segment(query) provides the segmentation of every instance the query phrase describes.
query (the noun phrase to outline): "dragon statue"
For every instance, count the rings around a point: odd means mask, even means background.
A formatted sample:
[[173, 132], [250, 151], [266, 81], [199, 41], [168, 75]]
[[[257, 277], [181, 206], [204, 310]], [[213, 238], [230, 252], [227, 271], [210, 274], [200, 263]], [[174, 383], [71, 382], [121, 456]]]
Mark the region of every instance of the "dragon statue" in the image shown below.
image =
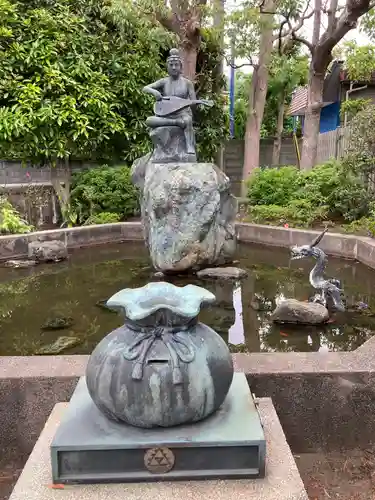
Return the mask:
[[291, 260], [303, 259], [305, 258], [312, 257], [316, 260], [316, 264], [310, 272], [309, 277], [310, 284], [319, 292], [311, 299], [312, 302], [319, 303], [331, 310], [333, 304], [335, 310], [342, 312], [346, 310], [341, 296], [342, 290], [340, 281], [336, 279], [325, 279], [324, 274], [327, 262], [327, 255], [319, 248], [317, 246], [320, 242], [327, 231], [326, 229], [309, 245], [297, 246], [291, 247]]

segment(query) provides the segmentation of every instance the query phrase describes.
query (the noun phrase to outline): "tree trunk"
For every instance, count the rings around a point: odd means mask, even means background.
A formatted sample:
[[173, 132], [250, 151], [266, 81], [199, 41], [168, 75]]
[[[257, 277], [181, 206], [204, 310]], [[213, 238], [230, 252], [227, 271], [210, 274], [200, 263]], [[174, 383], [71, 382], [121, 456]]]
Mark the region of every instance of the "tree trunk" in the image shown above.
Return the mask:
[[[273, 45], [273, 26], [274, 16], [268, 12], [275, 12], [275, 5], [274, 0], [265, 0], [263, 10], [268, 13], [261, 14], [261, 23], [262, 27], [260, 41], [258, 64], [253, 73], [249, 97], [249, 103], [245, 136], [245, 146], [243, 170], [242, 180], [246, 181], [253, 170], [259, 166], [260, 134], [264, 111], [268, 85], [269, 67]], [[244, 182], [242, 182], [242, 196], [245, 196], [246, 191], [246, 187]]]
[[182, 59], [183, 67], [183, 76], [194, 82], [196, 74], [196, 70], [197, 54], [198, 49], [194, 46], [185, 44], [180, 47], [180, 54]]
[[222, 77], [224, 70], [224, 30], [225, 8], [225, 0], [213, 0], [213, 6], [214, 10], [213, 15], [213, 26], [217, 33], [218, 38], [218, 42], [222, 51], [222, 56], [221, 54], [220, 60], [214, 72], [216, 78], [220, 79]]
[[280, 159], [282, 140], [282, 136], [284, 123], [285, 101], [285, 91], [283, 90], [279, 96], [278, 109], [278, 117], [277, 122], [276, 135], [273, 147], [272, 166], [276, 166], [280, 164]]
[[316, 163], [318, 146], [320, 121], [320, 116], [323, 103], [323, 92], [325, 73], [324, 71], [318, 73], [314, 71], [313, 65], [311, 65], [310, 70], [308, 89], [308, 98], [304, 124], [303, 137], [303, 143], [301, 163], [301, 169], [306, 170], [312, 169]]

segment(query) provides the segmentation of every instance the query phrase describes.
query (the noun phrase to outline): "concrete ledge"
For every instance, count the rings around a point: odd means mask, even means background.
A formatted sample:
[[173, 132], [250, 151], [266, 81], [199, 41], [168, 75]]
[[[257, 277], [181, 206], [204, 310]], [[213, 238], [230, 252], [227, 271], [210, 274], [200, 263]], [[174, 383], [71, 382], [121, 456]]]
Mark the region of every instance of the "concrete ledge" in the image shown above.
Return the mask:
[[119, 243], [128, 240], [143, 240], [142, 225], [138, 222], [123, 222], [118, 223], [95, 225], [35, 232], [23, 235], [0, 236], [0, 260], [19, 258], [24, 258], [27, 254], [28, 242], [39, 240], [44, 241], [57, 240], [62, 241], [66, 244], [68, 249], [92, 246], [109, 243]]
[[[276, 408], [290, 444], [298, 451], [310, 451], [322, 447], [333, 449], [340, 447], [350, 447], [375, 441], [375, 353], [375, 336], [353, 352], [311, 353], [267, 353], [233, 354], [235, 371], [245, 373], [253, 392], [257, 397], [271, 397]], [[88, 355], [63, 356], [0, 357], [0, 445], [11, 457], [16, 452], [20, 455], [29, 453], [55, 403], [69, 400], [79, 377], [84, 376]], [[349, 434], [347, 428], [353, 429]]]
[[247, 480], [216, 480], [204, 481], [145, 483], [97, 485], [65, 486], [63, 491], [50, 489], [51, 477], [50, 455], [49, 446], [67, 406], [66, 404], [58, 404], [54, 409], [44, 428], [9, 499], [12, 500], [59, 500], [63, 495], [66, 500], [121, 500], [125, 498], [129, 500], [180, 500], [188, 498], [192, 500], [239, 500], [251, 498], [255, 500], [309, 500], [297, 468], [271, 400], [262, 398], [259, 402], [259, 411], [264, 427], [267, 442], [266, 475], [265, 479]]
[[[244, 223], [238, 223], [236, 227], [239, 241], [258, 243], [273, 246], [289, 248], [294, 245], [302, 245], [310, 243], [321, 232], [319, 231], [298, 229], [273, 226]], [[328, 254], [335, 256], [354, 259], [358, 258], [357, 244], [359, 240], [375, 247], [375, 241], [370, 238], [364, 238], [353, 235], [349, 235], [336, 233], [327, 233], [319, 246]]]
[[[69, 249], [92, 246], [109, 243], [123, 242], [129, 240], [143, 240], [143, 234], [141, 222], [123, 222], [119, 223], [86, 226], [64, 229], [60, 229], [36, 232], [24, 235], [0, 236], [0, 260], [22, 258], [27, 255], [27, 246], [30, 241], [40, 240], [45, 241], [55, 239], [64, 241]], [[236, 223], [238, 241], [288, 248], [294, 245], [302, 245], [310, 243], [319, 233], [319, 231], [285, 228], [281, 227], [244, 223]], [[355, 259], [370, 267], [375, 269], [375, 240], [370, 238], [334, 233], [327, 233], [319, 246], [329, 255], [350, 259]]]

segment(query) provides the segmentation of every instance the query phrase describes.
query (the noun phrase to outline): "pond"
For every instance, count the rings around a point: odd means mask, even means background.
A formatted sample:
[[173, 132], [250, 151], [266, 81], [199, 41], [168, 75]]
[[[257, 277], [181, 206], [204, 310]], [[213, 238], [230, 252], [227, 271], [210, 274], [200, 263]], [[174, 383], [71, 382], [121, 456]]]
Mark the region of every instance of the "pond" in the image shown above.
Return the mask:
[[[101, 338], [123, 323], [121, 316], [106, 309], [103, 304], [110, 296], [122, 288], [142, 286], [155, 278], [143, 243], [128, 243], [77, 250], [65, 263], [45, 265], [27, 269], [0, 268], [0, 355], [71, 354], [89, 354]], [[172, 282], [177, 285], [192, 283], [205, 287], [216, 295], [217, 303], [201, 313], [200, 319], [213, 328], [228, 342], [232, 352], [336, 351], [349, 351], [357, 348], [375, 333], [375, 271], [355, 262], [329, 258], [327, 276], [339, 278], [342, 282], [349, 311], [336, 315], [332, 323], [320, 328], [305, 327], [291, 328], [274, 326], [270, 321], [270, 316], [278, 301], [284, 297], [291, 297], [306, 301], [313, 293], [307, 277], [313, 264], [312, 260], [289, 261], [289, 251], [275, 248], [241, 244], [236, 257], [239, 266], [249, 271], [249, 277], [241, 283], [196, 280], [192, 278], [173, 278]]]

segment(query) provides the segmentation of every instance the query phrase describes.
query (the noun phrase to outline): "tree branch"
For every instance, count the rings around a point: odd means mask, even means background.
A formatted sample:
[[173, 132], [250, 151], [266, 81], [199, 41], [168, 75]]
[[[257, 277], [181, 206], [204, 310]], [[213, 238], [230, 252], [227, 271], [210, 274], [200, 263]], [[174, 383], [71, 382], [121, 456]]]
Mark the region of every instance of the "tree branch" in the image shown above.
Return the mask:
[[291, 35], [294, 40], [306, 46], [309, 50], [311, 54], [313, 54], [314, 48], [312, 44], [309, 41], [302, 37], [298, 35], [293, 31], [292, 31]]
[[[292, 13], [290, 12], [284, 15], [284, 20], [282, 23], [283, 25], [288, 24], [289, 28], [281, 33], [274, 37], [275, 42], [279, 37], [283, 38], [287, 36], [291, 36], [296, 35], [297, 32], [302, 28], [305, 21], [310, 18], [314, 15], [314, 10], [307, 14], [307, 11], [310, 6], [310, 0], [307, 4], [305, 9], [301, 17], [300, 16], [297, 23], [294, 27], [290, 20]], [[307, 41], [308, 40], [302, 39], [298, 41], [300, 41], [306, 45]]]
[[349, 31], [357, 26], [357, 22], [360, 17], [371, 9], [371, 5], [370, 0], [347, 0], [344, 10], [336, 21], [334, 28], [331, 32], [327, 29], [323, 34], [318, 43], [319, 49], [322, 53], [330, 53], [335, 46]]
[[315, 0], [314, 11], [313, 33], [312, 36], [312, 46], [315, 47], [318, 43], [320, 38], [321, 20], [321, 12], [322, 0]]
[[330, 5], [327, 11], [328, 23], [327, 31], [331, 32], [335, 29], [337, 21], [336, 15], [338, 6], [338, 0], [331, 0]]
[[155, 17], [158, 22], [165, 28], [169, 31], [179, 34], [180, 30], [178, 21], [175, 16], [171, 11], [168, 15], [163, 13], [156, 9], [155, 13]]
[[234, 64], [231, 60], [228, 55], [224, 54], [224, 57], [228, 66], [235, 69], [240, 69], [244, 67], [253, 66], [251, 67], [256, 68], [257, 66], [254, 62], [250, 55], [249, 58], [249, 62], [246, 62], [239, 65]]
[[308, 3], [304, 12], [297, 24], [293, 26], [290, 20], [290, 13], [286, 20], [289, 27], [287, 34], [291, 36], [295, 40], [303, 44], [310, 50], [311, 54], [313, 53], [313, 45], [307, 40], [301, 36], [296, 34], [302, 27], [305, 21], [310, 18], [314, 15], [315, 11], [313, 10], [308, 14], [306, 14], [307, 10], [310, 4]]

